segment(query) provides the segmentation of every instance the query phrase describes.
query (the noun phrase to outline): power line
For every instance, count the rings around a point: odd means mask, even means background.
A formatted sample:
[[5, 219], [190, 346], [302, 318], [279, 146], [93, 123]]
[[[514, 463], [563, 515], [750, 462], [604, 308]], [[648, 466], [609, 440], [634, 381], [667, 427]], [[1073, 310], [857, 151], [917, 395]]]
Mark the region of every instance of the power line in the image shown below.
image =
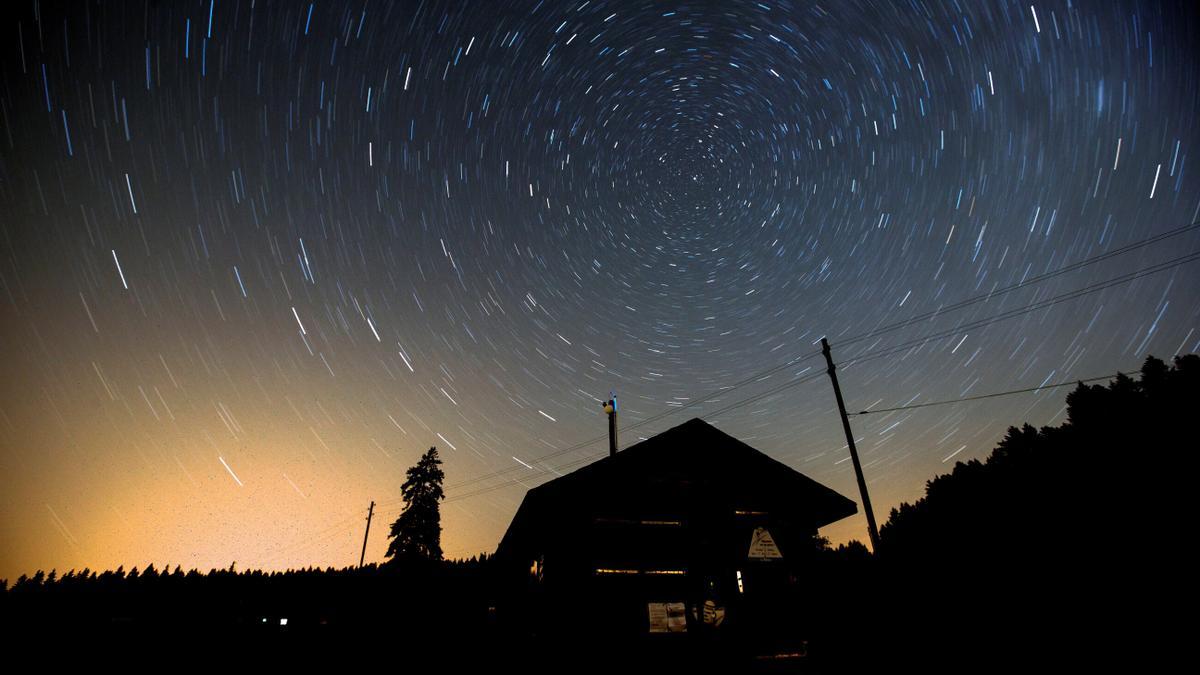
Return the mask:
[[[1062, 275], [1200, 228], [1200, 221], [1176, 228], [1063, 267], [1053, 271], [1034, 276], [1011, 285], [990, 291], [914, 317], [837, 341], [838, 346], [844, 346], [901, 329]], [[714, 391], [707, 395], [694, 399], [683, 405], [670, 408], [649, 418], [624, 427], [629, 430], [636, 429], [695, 406], [710, 402], [716, 397], [767, 377], [792, 366], [820, 356], [822, 352], [815, 350], [784, 363], [759, 372], [731, 385]], [[447, 487], [448, 492], [520, 471], [525, 467], [513, 466], [459, 482]], [[530, 461], [536, 464], [579, 450], [607, 439], [607, 435], [601, 435], [552, 452]]]
[[[776, 394], [785, 389], [820, 378], [824, 373], [818, 372], [783, 384], [763, 393], [757, 394], [713, 412], [704, 415], [705, 418], [711, 418], [731, 410]], [[450, 503], [492, 492], [515, 484], [519, 480], [510, 480], [483, 487], [467, 493], [447, 497], [445, 501]], [[565, 463], [552, 470], [561, 470], [588, 463], [603, 456], [603, 453], [597, 453]], [[543, 475], [549, 472], [542, 469], [537, 476]]]
[[1062, 275], [1091, 265], [1200, 228], [1200, 222], [1183, 226], [1140, 241], [1129, 244], [1053, 271], [1034, 276], [1016, 283], [928, 312], [864, 333], [838, 341], [840, 347], [881, 335], [934, 318], [944, 313], [964, 308]]
[[[1036, 311], [1154, 274], [1172, 269], [1200, 259], [1200, 252], [1196, 252], [1100, 282], [968, 324], [930, 334], [878, 352], [869, 352], [849, 359], [843, 368], [880, 358], [968, 330], [972, 330]], [[942, 405], [1030, 392], [1113, 378], [1115, 374], [1036, 387], [887, 409], [861, 411], [852, 415], [862, 415]], [[818, 372], [797, 378], [704, 415], [709, 419], [775, 395], [785, 390], [820, 378], [822, 373]], [[495, 491], [518, 483], [518, 479], [501, 482], [466, 493], [447, 497], [444, 503], [452, 503]], [[631, 425], [627, 428], [641, 427], [663, 418], [680, 410], [710, 400], [711, 396], [664, 412]], [[765, 373], [774, 373], [811, 357], [798, 358], [741, 381], [736, 387], [761, 379]], [[540, 471], [539, 475], [588, 463], [604, 455], [599, 453], [568, 462], [554, 469]], [[534, 462], [540, 462], [603, 440], [608, 436], [602, 436], [553, 453]], [[345, 529], [320, 538], [324, 541], [343, 533]], [[301, 550], [318, 541], [288, 550]], [[732, 386], [718, 393], [723, 393], [736, 388]], [[348, 525], [348, 520], [333, 527]], [[496, 477], [512, 469], [489, 476]]]
[[288, 544], [282, 544], [267, 552], [270, 555], [289, 555], [319, 543], [323, 543], [336, 536], [346, 534], [351, 526], [360, 516], [356, 514], [342, 519], [321, 529], [320, 531]]
[[[868, 352], [852, 358], [845, 363], [844, 368], [909, 350], [916, 346], [957, 334], [967, 330], [971, 330], [1036, 311], [1147, 276], [1174, 268], [1200, 259], [1200, 251], [1169, 261], [1070, 292], [1044, 301], [1013, 310], [966, 325], [928, 335], [878, 352]], [[711, 417], [748, 404], [815, 378], [811, 376], [780, 385], [771, 391], [731, 405], [708, 416]]]
[[1043, 309], [1133, 281], [1148, 276], [1172, 269], [1200, 259], [1200, 252], [1193, 253], [1084, 287], [996, 315], [917, 338], [875, 353], [868, 352], [851, 360], [852, 363], [884, 357], [939, 339], [966, 331], [984, 327], [1005, 320]]
[[1084, 379], [1068, 381], [1054, 384], [1022, 389], [997, 392], [967, 397], [917, 404], [874, 410], [865, 410], [849, 414], [855, 416], [900, 411], [965, 402], [987, 399], [1023, 393], [1034, 392], [1079, 384], [1111, 379], [1116, 377], [1122, 373], [1115, 373], [1110, 375]]
[[[1200, 223], [1191, 223], [1034, 277], [897, 322], [837, 341], [838, 346], [849, 345], [928, 320], [934, 319], [949, 313], [1148, 246], [1200, 228]], [[912, 340], [876, 353], [869, 352], [849, 359], [843, 367], [848, 367], [869, 360], [880, 358], [966, 330], [972, 330], [1128, 282], [1198, 260], [1200, 254], [1193, 253], [1021, 308]], [[711, 402], [717, 397], [821, 355], [818, 350], [797, 357], [777, 366], [766, 369], [733, 384], [625, 427], [629, 429], [639, 428], [698, 405]], [[705, 417], [711, 418], [775, 395], [787, 389], [820, 378], [820, 372], [801, 377], [709, 413]], [[279, 553], [298, 551], [342, 533], [357, 516], [352, 516], [326, 528], [316, 535], [289, 546]], [[579, 450], [607, 439], [607, 434], [580, 442], [530, 461], [536, 464]], [[454, 490], [519, 471], [524, 467], [510, 467], [449, 486], [447, 490]], [[452, 502], [473, 497], [515, 484], [518, 480], [505, 481], [460, 495], [449, 496], [445, 501]], [[590, 462], [602, 455], [597, 454], [570, 461], [557, 467], [540, 470], [538, 476]], [[397, 504], [402, 500], [380, 503], [381, 507]], [[861, 411], [855, 415], [885, 411]]]
[[[1177, 267], [1200, 259], [1200, 251], [1190, 254], [1071, 291], [1055, 297], [950, 329], [936, 332], [878, 352], [868, 352], [849, 359], [843, 368], [884, 357], [968, 330], [985, 327], [994, 323], [1051, 307], [1058, 304]], [[819, 378], [822, 373], [815, 373], [785, 383], [765, 392], [752, 396], [708, 414], [703, 417], [711, 418], [777, 394], [784, 390]], [[505, 481], [464, 494], [447, 497], [447, 502], [458, 501], [508, 487], [517, 481]], [[561, 469], [595, 460], [599, 455], [593, 455], [562, 465]], [[676, 411], [672, 410], [637, 424], [642, 425]], [[601, 437], [589, 442], [596, 442], [607, 437]], [[539, 475], [547, 473], [544, 469]]]
[[[645, 419], [623, 427], [624, 431], [642, 427], [679, 412], [713, 400], [717, 397], [802, 362], [821, 355], [819, 350], [793, 359], [783, 364], [766, 369], [740, 381], [678, 406], [673, 407]], [[602, 435], [556, 451], [530, 461], [535, 463], [542, 462], [583, 448], [607, 439], [607, 435]], [[464, 481], [448, 487], [448, 491], [501, 476], [519, 470], [523, 467], [510, 467], [505, 469]]]

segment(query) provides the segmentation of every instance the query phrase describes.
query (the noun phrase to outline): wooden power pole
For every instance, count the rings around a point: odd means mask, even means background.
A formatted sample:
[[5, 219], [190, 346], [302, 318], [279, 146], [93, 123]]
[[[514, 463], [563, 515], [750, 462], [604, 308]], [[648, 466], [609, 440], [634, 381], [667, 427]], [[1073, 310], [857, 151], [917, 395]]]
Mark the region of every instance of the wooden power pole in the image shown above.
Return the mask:
[[856, 448], [836, 373], [836, 369], [832, 359], [830, 347], [826, 339], [822, 338], [822, 350], [828, 366], [827, 372], [831, 379], [842, 422], [858, 484], [868, 525], [868, 531], [873, 551], [878, 554], [880, 549], [878, 532], [864, 476]]
[[[373, 510], [375, 503], [373, 500], [370, 505], [369, 512], [366, 521], [367, 521], [366, 530], [364, 534], [364, 541], [362, 551], [360, 558], [360, 568], [363, 566], [365, 558], [365, 553], [371, 520], [373, 515]], [[856, 467], [857, 465], [857, 459], [856, 461]]]

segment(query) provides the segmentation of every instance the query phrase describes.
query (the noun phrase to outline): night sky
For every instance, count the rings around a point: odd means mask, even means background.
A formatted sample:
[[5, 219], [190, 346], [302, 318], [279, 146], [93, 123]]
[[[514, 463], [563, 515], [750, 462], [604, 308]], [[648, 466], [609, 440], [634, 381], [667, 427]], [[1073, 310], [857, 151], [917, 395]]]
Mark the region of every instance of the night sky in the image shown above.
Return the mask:
[[[0, 578], [43, 570], [144, 565], [247, 569], [357, 564], [368, 503], [378, 502], [366, 560], [382, 561], [406, 469], [436, 444], [446, 475], [442, 546], [451, 558], [493, 551], [527, 489], [607, 453], [602, 399], [618, 394], [623, 446], [698, 416], [858, 502], [858, 489], [817, 341], [829, 336], [850, 411], [918, 404], [1132, 371], [1146, 358], [1200, 351], [1200, 264], [1200, 229], [1200, 186], [1194, 166], [1200, 146], [1200, 6], [1193, 2], [653, 2], [281, 2], [206, 0], [156, 3], [16, 2], [2, 23], [0, 107]], [[1067, 387], [1025, 394], [851, 418], [878, 519], [959, 460], [985, 457], [1011, 424], [1062, 424]], [[862, 514], [821, 530], [834, 542], [868, 538]], [[1128, 463], [1161, 462], [1161, 448], [1129, 448]], [[1038, 308], [1035, 303], [1088, 287], [1095, 292]], [[1115, 255], [1041, 280], [1040, 276], [1109, 252]]]

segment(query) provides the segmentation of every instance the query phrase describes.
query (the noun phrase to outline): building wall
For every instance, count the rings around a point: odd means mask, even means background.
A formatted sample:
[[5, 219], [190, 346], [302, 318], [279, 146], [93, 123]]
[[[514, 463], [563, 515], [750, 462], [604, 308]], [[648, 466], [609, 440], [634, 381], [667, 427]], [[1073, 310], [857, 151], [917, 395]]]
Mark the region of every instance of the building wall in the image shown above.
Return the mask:
[[[692, 509], [649, 508], [639, 514], [605, 511], [587, 514], [574, 519], [570, 527], [544, 539], [546, 546], [538, 554], [538, 564], [525, 571], [522, 620], [538, 632], [567, 633], [588, 632], [631, 637], [648, 633], [650, 626], [649, 603], [683, 602], [687, 608], [689, 633], [740, 631], [753, 625], [758, 632], [802, 610], [794, 601], [806, 580], [804, 572], [816, 529], [783, 521], [762, 510], [719, 502]], [[784, 558], [773, 560], [748, 560], [752, 534], [758, 526], [767, 528]], [[725, 614], [719, 629], [705, 623], [702, 613], [707, 600]]]

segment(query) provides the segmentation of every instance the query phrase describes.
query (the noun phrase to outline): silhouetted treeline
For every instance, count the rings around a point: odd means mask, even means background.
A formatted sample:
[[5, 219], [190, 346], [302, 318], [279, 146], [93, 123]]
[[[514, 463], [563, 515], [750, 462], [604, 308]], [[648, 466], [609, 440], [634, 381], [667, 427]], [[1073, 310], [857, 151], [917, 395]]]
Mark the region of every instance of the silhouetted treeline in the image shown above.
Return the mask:
[[416, 639], [435, 630], [484, 631], [489, 618], [488, 554], [465, 560], [376, 564], [358, 568], [310, 568], [271, 572], [229, 569], [208, 571], [158, 570], [152, 565], [139, 569], [97, 572], [86, 569], [59, 575], [54, 571], [21, 577], [0, 596], [0, 613], [10, 628], [102, 631], [113, 628], [157, 631], [237, 632], [348, 634], [364, 631], [396, 631]]
[[1138, 548], [1136, 534], [1173, 515], [1162, 509], [1172, 496], [1164, 490], [1176, 475], [1192, 464], [1188, 450], [1194, 449], [1194, 415], [1200, 391], [1200, 356], [1180, 357], [1170, 369], [1160, 359], [1146, 358], [1139, 382], [1121, 374], [1109, 385], [1080, 385], [1067, 396], [1067, 421], [1059, 427], [1012, 427], [986, 461], [957, 462], [952, 473], [928, 481], [924, 498], [893, 510], [887, 523], [881, 529], [881, 548], [905, 559], [981, 558], [1011, 560], [1027, 558], [1031, 550], [1048, 559], [1094, 554], [1121, 555]]
[[883, 665], [946, 666], [1018, 661], [1045, 664], [1047, 657], [1062, 662], [1147, 663], [1184, 644], [1178, 622], [1168, 620], [1163, 608], [1193, 587], [1183, 552], [1190, 521], [1187, 502], [1194, 491], [1197, 411], [1200, 400], [1200, 356], [1177, 357], [1171, 367], [1151, 356], [1146, 359], [1137, 380], [1121, 374], [1108, 385], [1079, 385], [1066, 398], [1066, 422], [1054, 427], [1012, 427], [986, 460], [958, 461], [952, 472], [927, 481], [925, 497], [894, 509], [881, 529], [880, 555], [867, 557], [848, 548], [826, 551], [820, 597], [832, 608], [831, 623], [840, 627], [821, 636], [817, 646], [837, 667]]

